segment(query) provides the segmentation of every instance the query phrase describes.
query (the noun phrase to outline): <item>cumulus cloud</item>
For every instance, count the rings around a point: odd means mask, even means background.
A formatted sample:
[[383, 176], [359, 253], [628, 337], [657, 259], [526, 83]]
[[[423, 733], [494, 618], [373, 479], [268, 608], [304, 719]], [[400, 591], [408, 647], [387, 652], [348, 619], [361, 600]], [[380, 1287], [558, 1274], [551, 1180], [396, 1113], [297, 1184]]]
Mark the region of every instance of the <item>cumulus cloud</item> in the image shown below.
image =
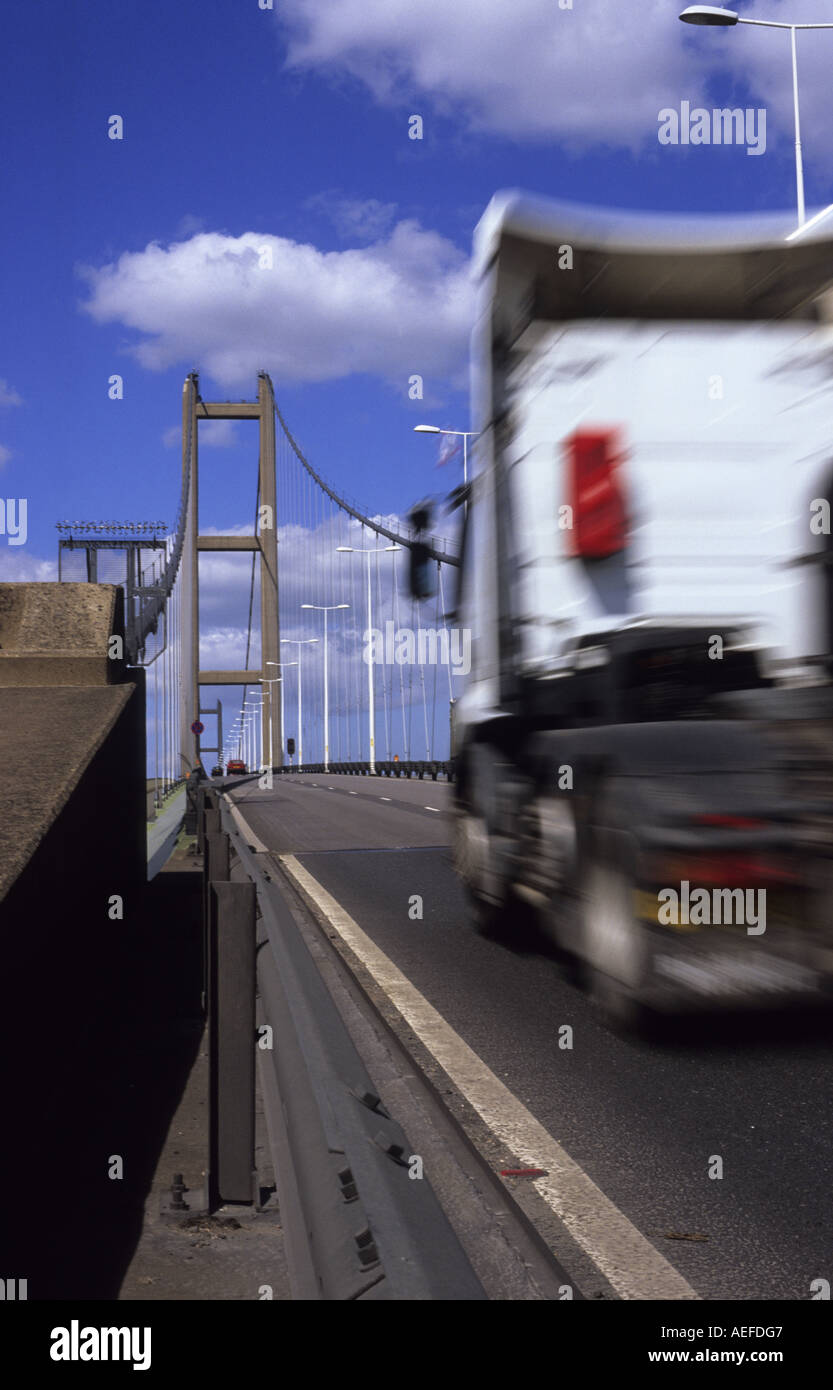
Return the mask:
[[12, 451], [7, 447], [1, 444], [0, 445], [0, 470], [4, 467], [12, 457]]
[[462, 381], [473, 303], [467, 256], [449, 240], [411, 220], [400, 221], [386, 237], [360, 249], [327, 252], [281, 237], [248, 233], [235, 237], [208, 232], [166, 247], [154, 242], [141, 251], [123, 254], [116, 263], [80, 271], [90, 290], [84, 307], [97, 323], [119, 322], [139, 335], [131, 350], [143, 366], [155, 371], [199, 361], [201, 371], [228, 387], [243, 387], [259, 369], [267, 369], [277, 381], [329, 381], [365, 372], [401, 386], [412, 373]]
[[[246, 631], [243, 627], [211, 627], [200, 633], [200, 664], [203, 669], [244, 669], [246, 652]], [[250, 666], [255, 667], [259, 665], [260, 657], [259, 634], [254, 633], [249, 655]]]
[[[459, 115], [471, 129], [530, 139], [556, 138], [578, 148], [596, 143], [633, 149], [656, 140], [658, 110], [686, 98], [698, 104], [734, 105], [734, 83], [745, 82], [772, 107], [781, 130], [791, 131], [792, 109], [788, 35], [754, 28], [725, 32], [681, 26], [678, 15], [682, 6], [670, 0], [575, 0], [570, 9], [553, 0], [345, 0], [284, 0], [275, 13], [288, 38], [288, 65], [294, 69], [344, 72], [364, 83], [380, 103], [409, 105], [422, 98], [439, 111]], [[831, 159], [826, 133], [830, 65], [833, 54], [833, 34], [799, 35], [801, 91], [807, 138], [822, 159]], [[788, 19], [798, 22], [830, 22], [829, 0], [791, 0]], [[744, 18], [781, 18], [776, 0], [756, 0], [743, 8]]]
[[52, 582], [58, 579], [57, 562], [44, 559], [27, 552], [23, 547], [12, 548], [0, 545], [0, 582]]
[[463, 116], [471, 128], [524, 137], [562, 137], [584, 144], [595, 141], [635, 147], [649, 137], [656, 140], [657, 110], [682, 96], [696, 98], [701, 93], [709, 52], [685, 43], [685, 33], [677, 18], [679, 7], [664, 0], [642, 0], [632, 15], [622, 0], [576, 0], [573, 8], [563, 10], [555, 0], [418, 0], [283, 0], [278, 20], [289, 30], [288, 64], [297, 69], [335, 68], [362, 81], [381, 102], [413, 102], [419, 95]]
[[0, 378], [0, 407], [17, 406], [22, 404], [22, 399], [19, 393], [10, 385], [6, 379]]

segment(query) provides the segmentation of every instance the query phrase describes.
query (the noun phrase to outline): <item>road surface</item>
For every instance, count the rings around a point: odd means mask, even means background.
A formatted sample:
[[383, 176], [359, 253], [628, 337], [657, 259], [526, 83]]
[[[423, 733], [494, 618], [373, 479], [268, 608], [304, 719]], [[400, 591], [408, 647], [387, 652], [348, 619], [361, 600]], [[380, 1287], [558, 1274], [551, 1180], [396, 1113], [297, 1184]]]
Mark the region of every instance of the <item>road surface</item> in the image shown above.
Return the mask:
[[[386, 967], [372, 964], [375, 946], [444, 1020], [449, 1074], [473, 1051], [495, 1081], [490, 1102], [496, 1131], [510, 1121], [540, 1139], [540, 1125], [578, 1167], [564, 1177], [563, 1207], [580, 1204], [599, 1188], [599, 1221], [589, 1254], [606, 1271], [628, 1261], [651, 1266], [657, 1250], [660, 1283], [666, 1261], [701, 1299], [808, 1300], [814, 1280], [833, 1278], [831, 1114], [829, 1015], [763, 1015], [689, 1026], [658, 1042], [627, 1039], [608, 1031], [582, 991], [567, 979], [544, 941], [526, 939], [516, 949], [478, 936], [450, 860], [447, 808], [453, 789], [445, 784], [360, 776], [280, 777], [271, 793], [250, 782], [231, 789], [245, 819], [269, 851], [288, 857], [323, 890], [318, 896], [335, 918], [344, 913], [374, 945], [367, 952], [371, 970], [384, 977]], [[622, 1216], [625, 1246], [605, 1249]], [[621, 1297], [637, 1297], [624, 1277], [613, 1288]], [[564, 1024], [572, 1028], [572, 1047], [558, 1046]], [[422, 920], [413, 915], [414, 897], [422, 898]], [[429, 1023], [426, 1046], [437, 1052]], [[585, 1189], [577, 1173], [596, 1185]]]

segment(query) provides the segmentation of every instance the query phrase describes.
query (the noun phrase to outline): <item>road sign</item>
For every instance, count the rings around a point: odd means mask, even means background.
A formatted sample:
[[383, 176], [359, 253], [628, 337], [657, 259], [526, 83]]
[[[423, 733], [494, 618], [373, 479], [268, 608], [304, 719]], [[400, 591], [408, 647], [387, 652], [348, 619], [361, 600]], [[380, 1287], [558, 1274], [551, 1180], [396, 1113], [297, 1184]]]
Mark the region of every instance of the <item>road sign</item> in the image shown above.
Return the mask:
[[196, 720], [190, 725], [191, 732], [197, 735], [201, 735], [204, 731], [204, 725], [200, 720]]

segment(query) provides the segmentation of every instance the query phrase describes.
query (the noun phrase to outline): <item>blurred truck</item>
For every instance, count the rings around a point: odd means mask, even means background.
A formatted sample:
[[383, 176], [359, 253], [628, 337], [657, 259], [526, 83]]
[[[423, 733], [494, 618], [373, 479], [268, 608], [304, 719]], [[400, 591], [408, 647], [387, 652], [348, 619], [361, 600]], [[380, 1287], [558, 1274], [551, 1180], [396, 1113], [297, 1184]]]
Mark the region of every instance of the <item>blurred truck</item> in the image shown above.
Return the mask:
[[505, 193], [492, 202], [474, 236], [479, 311], [473, 338], [473, 427], [479, 431], [464, 517], [456, 623], [471, 632], [472, 670], [454, 709], [455, 859], [484, 931], [514, 936], [530, 907], [612, 1018], [634, 1026], [659, 1012], [825, 998], [833, 975], [833, 762], [831, 506], [833, 480], [833, 241], [820, 230], [791, 237], [784, 219], [679, 220], [592, 211]]

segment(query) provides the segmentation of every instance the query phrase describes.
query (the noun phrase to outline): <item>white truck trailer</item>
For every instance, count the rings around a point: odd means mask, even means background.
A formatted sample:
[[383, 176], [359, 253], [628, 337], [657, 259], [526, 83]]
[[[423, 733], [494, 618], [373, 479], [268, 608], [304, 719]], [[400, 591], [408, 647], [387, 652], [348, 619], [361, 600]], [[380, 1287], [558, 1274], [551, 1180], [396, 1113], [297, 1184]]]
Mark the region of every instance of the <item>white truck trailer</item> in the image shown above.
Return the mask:
[[456, 623], [471, 633], [472, 670], [455, 708], [455, 857], [483, 929], [513, 935], [529, 905], [611, 1015], [628, 1022], [693, 1007], [769, 1003], [826, 995], [833, 975], [833, 699], [830, 685], [833, 620], [829, 515], [833, 481], [833, 238], [821, 228], [791, 239], [788, 219], [679, 220], [592, 211], [506, 193], [493, 201], [477, 228], [474, 250], [480, 302], [473, 340], [473, 428], [479, 431], [465, 515]]

